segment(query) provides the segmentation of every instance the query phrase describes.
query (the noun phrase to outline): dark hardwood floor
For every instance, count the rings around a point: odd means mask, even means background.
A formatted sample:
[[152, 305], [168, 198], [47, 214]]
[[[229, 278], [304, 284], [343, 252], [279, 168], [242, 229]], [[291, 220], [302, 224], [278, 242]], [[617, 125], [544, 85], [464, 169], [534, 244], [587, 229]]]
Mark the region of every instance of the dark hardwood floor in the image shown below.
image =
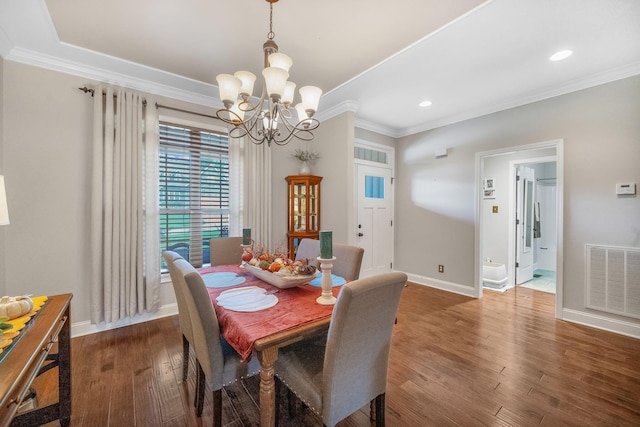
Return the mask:
[[[478, 300], [409, 283], [404, 291], [395, 328], [388, 378], [387, 401], [387, 426], [640, 426], [640, 340], [555, 320], [554, 315], [554, 295], [517, 287], [504, 293], [485, 292], [483, 299]], [[72, 339], [72, 371], [73, 389], [72, 426], [189, 426], [212, 425], [211, 396], [207, 394], [203, 419], [196, 419], [193, 410], [194, 371], [191, 367], [188, 383], [181, 383], [181, 341], [176, 316]], [[223, 396], [223, 425], [236, 427], [258, 425], [258, 377], [226, 387]], [[279, 398], [281, 426], [322, 426], [320, 420], [301, 407], [294, 419], [289, 418], [283, 393]], [[41, 403], [56, 398], [48, 372], [39, 379], [37, 387]], [[342, 422], [340, 426], [369, 426], [367, 407]]]

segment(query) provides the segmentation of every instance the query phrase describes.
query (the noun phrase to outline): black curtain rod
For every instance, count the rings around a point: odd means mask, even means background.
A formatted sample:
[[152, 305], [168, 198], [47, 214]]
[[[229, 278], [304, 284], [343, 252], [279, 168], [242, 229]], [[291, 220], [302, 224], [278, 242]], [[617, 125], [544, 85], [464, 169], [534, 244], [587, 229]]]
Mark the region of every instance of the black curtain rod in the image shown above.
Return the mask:
[[174, 111], [186, 113], [200, 116], [210, 118], [217, 120], [219, 120], [218, 117], [211, 115], [206, 114], [187, 110], [177, 108], [164, 105], [163, 105], [156, 103], [156, 108], [162, 108]]
[[[214, 119], [219, 120], [216, 116], [206, 114], [187, 110], [159, 104], [156, 102], [155, 104], [156, 108], [162, 108], [174, 111], [186, 113]], [[93, 98], [95, 93], [95, 89], [90, 88], [86, 87], [77, 88], [82, 91], [86, 94], [86, 93], [90, 93]], [[144, 100], [142, 104], [146, 106], [146, 100]], [[103, 91], [103, 96], [106, 95]], [[114, 93], [114, 97], [116, 96]]]
[[[86, 93], [90, 93], [93, 98], [95, 91], [95, 90], [91, 88], [89, 88], [85, 86], [86, 87], [83, 87], [77, 88], [82, 91], [86, 94]], [[104, 96], [104, 93], [103, 94]]]
[[[90, 93], [92, 97], [95, 95], [95, 89], [91, 88], [89, 88], [85, 86], [86, 87], [83, 87], [77, 88], [82, 91], [86, 94], [86, 93]], [[146, 108], [146, 100], [143, 100], [143, 104]], [[106, 92], [102, 92], [102, 96], [106, 96]], [[118, 96], [114, 93], [113, 97], [115, 98]]]

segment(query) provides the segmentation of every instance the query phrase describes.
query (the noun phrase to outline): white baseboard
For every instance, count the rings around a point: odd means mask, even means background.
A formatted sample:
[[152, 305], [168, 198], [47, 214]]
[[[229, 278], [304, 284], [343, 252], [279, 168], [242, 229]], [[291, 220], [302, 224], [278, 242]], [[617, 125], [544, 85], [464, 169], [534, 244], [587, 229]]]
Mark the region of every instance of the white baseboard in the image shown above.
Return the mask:
[[172, 303], [160, 307], [158, 311], [154, 313], [146, 313], [136, 316], [123, 319], [116, 322], [108, 323], [103, 322], [99, 324], [92, 324], [88, 321], [72, 323], [71, 328], [71, 336], [72, 338], [104, 331], [131, 325], [174, 315], [178, 314], [177, 303]]
[[588, 313], [571, 309], [564, 308], [562, 311], [563, 320], [606, 331], [631, 337], [636, 339], [640, 338], [640, 325], [623, 320], [604, 316], [592, 313]]
[[[563, 320], [606, 331], [635, 338], [640, 340], [640, 324], [629, 322], [621, 319], [613, 318], [593, 313], [588, 313], [566, 308], [562, 310]], [[410, 281], [418, 284], [435, 288], [475, 298], [474, 288], [454, 283], [418, 275], [406, 273]]]
[[473, 287], [466, 286], [451, 282], [444, 281], [428, 277], [407, 273], [408, 279], [410, 281], [422, 285], [431, 287], [455, 293], [475, 298], [475, 291]]

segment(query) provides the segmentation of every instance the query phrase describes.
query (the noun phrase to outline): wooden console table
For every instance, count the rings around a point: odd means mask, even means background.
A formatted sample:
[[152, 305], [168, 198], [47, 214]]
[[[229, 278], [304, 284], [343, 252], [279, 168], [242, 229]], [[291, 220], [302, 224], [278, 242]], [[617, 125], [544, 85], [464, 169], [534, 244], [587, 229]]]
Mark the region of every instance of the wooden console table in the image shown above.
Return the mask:
[[[70, 342], [70, 302], [73, 294], [63, 294], [50, 297], [40, 311], [23, 330], [23, 334], [0, 365], [0, 426], [27, 426], [44, 424], [59, 419], [62, 426], [69, 426], [71, 413]], [[17, 408], [29, 391], [29, 387], [38, 374], [47, 370], [58, 365], [59, 402], [45, 407], [36, 409], [16, 416]], [[57, 354], [49, 354], [57, 339]], [[52, 362], [46, 364], [47, 359]]]

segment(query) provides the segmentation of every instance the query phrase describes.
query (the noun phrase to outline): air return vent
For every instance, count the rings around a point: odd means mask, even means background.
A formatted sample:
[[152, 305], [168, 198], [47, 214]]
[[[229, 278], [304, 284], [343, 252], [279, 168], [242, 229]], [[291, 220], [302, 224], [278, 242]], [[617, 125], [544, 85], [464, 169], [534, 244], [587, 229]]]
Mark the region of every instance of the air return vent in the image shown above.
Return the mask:
[[586, 307], [589, 308], [636, 318], [640, 318], [640, 248], [631, 248], [609, 247], [594, 245], [586, 245], [585, 253], [587, 270], [586, 277]]

